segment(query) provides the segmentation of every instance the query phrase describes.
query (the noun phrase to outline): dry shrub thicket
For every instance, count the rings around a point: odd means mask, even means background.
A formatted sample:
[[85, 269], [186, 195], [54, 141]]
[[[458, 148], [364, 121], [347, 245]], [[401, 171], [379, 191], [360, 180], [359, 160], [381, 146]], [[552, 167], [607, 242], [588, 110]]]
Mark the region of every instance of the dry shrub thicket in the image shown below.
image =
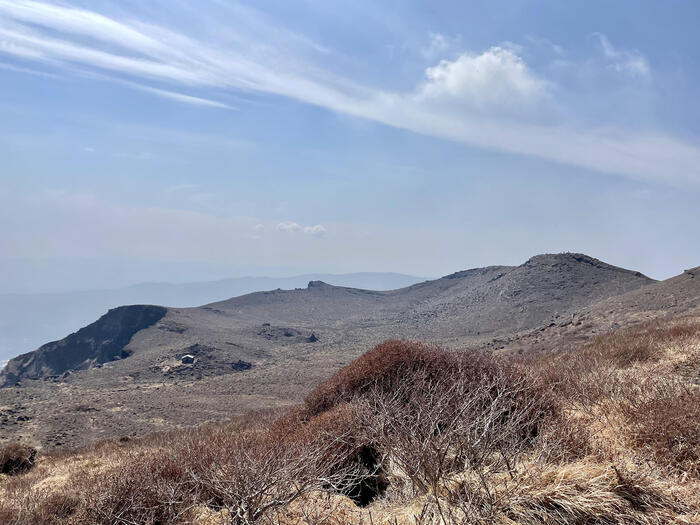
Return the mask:
[[30, 470], [34, 465], [37, 451], [33, 448], [16, 442], [11, 442], [0, 449], [0, 473], [10, 475], [16, 475]]
[[516, 358], [497, 357], [477, 352], [452, 353], [421, 343], [391, 341], [381, 344], [316, 388], [302, 406], [282, 414], [272, 412], [255, 414], [229, 422], [158, 434], [126, 442], [108, 441], [79, 452], [43, 457], [32, 471], [6, 478], [0, 483], [0, 523], [18, 525], [64, 523], [126, 524], [363, 524], [629, 524], [700, 523], [700, 319], [690, 318], [645, 324], [599, 337], [576, 351]]

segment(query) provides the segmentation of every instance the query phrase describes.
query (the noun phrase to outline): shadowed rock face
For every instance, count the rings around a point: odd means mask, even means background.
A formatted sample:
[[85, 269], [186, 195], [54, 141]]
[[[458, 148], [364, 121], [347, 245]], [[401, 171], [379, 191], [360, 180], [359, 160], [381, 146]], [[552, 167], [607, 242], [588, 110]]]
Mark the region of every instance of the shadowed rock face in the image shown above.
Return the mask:
[[134, 334], [154, 324], [166, 314], [167, 309], [159, 306], [138, 305], [121, 307], [110, 310], [95, 322], [59, 341], [48, 343], [36, 350], [19, 356], [9, 361], [7, 365], [0, 375], [0, 387], [14, 385], [23, 378], [36, 379], [60, 375], [68, 371], [81, 370], [96, 365], [128, 357], [129, 353], [125, 348]]

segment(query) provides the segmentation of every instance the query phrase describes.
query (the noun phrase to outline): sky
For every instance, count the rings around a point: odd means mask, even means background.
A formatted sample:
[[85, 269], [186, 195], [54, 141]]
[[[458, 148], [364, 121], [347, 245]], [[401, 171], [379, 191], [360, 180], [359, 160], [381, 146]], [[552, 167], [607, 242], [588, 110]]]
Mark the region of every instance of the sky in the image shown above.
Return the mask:
[[0, 294], [114, 287], [145, 281], [196, 281], [246, 275], [280, 276], [314, 272], [390, 271], [435, 277], [470, 267], [521, 263], [537, 253], [575, 251], [663, 279], [700, 264], [700, 33], [700, 3], [692, 1], [555, 1], [493, 0], [480, 2], [352, 1], [101, 0], [79, 1], [0, 0]]

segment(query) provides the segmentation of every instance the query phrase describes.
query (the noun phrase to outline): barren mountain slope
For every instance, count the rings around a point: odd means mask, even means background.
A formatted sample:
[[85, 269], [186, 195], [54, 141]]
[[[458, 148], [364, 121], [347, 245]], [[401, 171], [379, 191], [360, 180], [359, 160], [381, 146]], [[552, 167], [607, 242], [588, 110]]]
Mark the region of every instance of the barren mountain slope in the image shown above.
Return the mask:
[[381, 290], [393, 289], [421, 282], [426, 279], [401, 274], [364, 272], [351, 274], [310, 274], [287, 277], [244, 277], [211, 281], [175, 284], [171, 283], [143, 283], [123, 288], [39, 294], [24, 293], [0, 294], [0, 362], [38, 347], [48, 341], [56, 340], [77, 329], [88, 324], [108, 310], [121, 305], [144, 304], [162, 304], [180, 308], [197, 306], [261, 290], [304, 287], [312, 280], [321, 280], [336, 285]]
[[700, 266], [687, 270], [677, 276], [636, 289], [621, 295], [616, 295], [591, 304], [549, 326], [541, 327], [523, 335], [506, 347], [506, 351], [539, 350], [547, 351], [556, 348], [561, 349], [571, 347], [592, 336], [624, 326], [656, 318], [664, 318], [679, 315], [700, 315]]
[[[466, 346], [500, 348], [539, 327], [557, 323], [593, 303], [649, 285], [653, 281], [636, 272], [620, 269], [581, 254], [539, 255], [516, 267], [498, 266], [468, 270], [394, 291], [379, 292], [332, 286], [312, 281], [307, 288], [254, 293], [197, 308], [170, 309], [156, 324], [135, 333], [123, 350], [129, 357], [70, 374], [62, 380], [50, 376], [66, 372], [38, 367], [45, 380], [21, 380], [21, 386], [0, 389], [0, 425], [4, 435], [29, 435], [37, 444], [52, 447], [77, 444], [110, 435], [140, 433], [151, 429], [218, 419], [254, 408], [291, 403], [305, 394], [312, 386], [377, 343], [389, 338], [410, 338], [444, 343], [455, 348]], [[194, 355], [194, 363], [182, 363], [183, 355]], [[22, 362], [40, 354], [17, 357]], [[24, 369], [15, 360], [11, 370]], [[84, 424], [88, 428], [81, 434], [76, 430]]]

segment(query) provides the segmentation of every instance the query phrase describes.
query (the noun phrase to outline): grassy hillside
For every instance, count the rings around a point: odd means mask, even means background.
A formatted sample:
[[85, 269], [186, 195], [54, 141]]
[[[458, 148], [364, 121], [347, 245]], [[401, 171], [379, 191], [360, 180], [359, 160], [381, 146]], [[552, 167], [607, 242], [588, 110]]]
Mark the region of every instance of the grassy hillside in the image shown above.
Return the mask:
[[[257, 413], [223, 423], [155, 434], [139, 439], [110, 440], [77, 452], [40, 456], [33, 470], [0, 478], [0, 523], [23, 525], [50, 523], [151, 524], [413, 524], [643, 524], [700, 523], [700, 317], [685, 317], [649, 322], [599, 337], [574, 350], [517, 357], [499, 357], [477, 352], [451, 353], [420, 343], [392, 341], [381, 344], [317, 387], [300, 406], [288, 411]], [[9, 450], [5, 457], [29, 453]]]

